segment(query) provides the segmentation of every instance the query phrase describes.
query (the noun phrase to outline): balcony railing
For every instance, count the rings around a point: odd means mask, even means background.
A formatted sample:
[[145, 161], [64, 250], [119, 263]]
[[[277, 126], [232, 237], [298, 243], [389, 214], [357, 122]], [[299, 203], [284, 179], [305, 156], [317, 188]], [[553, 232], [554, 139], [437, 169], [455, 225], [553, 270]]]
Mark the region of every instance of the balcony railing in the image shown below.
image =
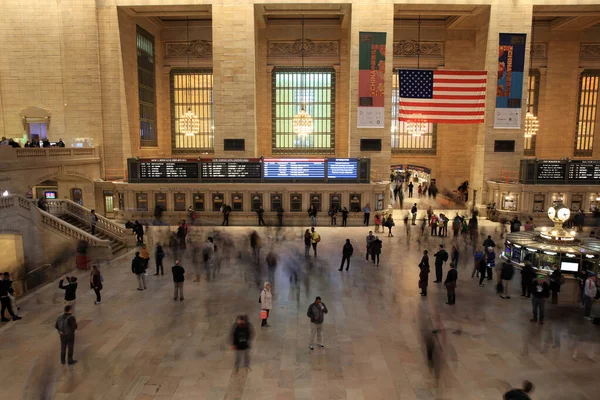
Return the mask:
[[68, 159], [92, 159], [99, 158], [99, 151], [98, 147], [77, 148], [14, 148], [6, 146], [2, 146], [0, 149], [0, 162], [6, 162], [17, 161], [26, 162], [30, 160], [45, 160]]

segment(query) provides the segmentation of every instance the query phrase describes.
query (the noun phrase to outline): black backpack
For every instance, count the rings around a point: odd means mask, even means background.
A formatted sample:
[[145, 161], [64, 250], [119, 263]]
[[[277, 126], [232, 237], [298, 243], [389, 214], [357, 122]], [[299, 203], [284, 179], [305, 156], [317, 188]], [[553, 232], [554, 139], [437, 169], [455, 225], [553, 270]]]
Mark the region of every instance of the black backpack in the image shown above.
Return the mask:
[[72, 318], [72, 315], [63, 315], [58, 319], [57, 324], [57, 328], [60, 334], [63, 335], [71, 335], [75, 334], [73, 329], [69, 324], [69, 319]]
[[448, 254], [445, 250], [444, 252], [443, 259], [444, 262], [447, 262], [448, 258]]

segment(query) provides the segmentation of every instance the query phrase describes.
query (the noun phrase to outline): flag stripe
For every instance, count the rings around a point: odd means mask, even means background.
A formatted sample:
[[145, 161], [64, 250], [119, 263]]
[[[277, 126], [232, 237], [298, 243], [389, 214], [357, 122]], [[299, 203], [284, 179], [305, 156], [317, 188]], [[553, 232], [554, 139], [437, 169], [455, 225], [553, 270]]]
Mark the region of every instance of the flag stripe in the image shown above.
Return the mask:
[[437, 83], [448, 83], [469, 84], [480, 84], [480, 86], [485, 86], [486, 82], [486, 79], [465, 79], [443, 78], [439, 78], [436, 76], [434, 76], [434, 84]]
[[416, 109], [423, 108], [421, 109], [432, 108], [432, 109], [439, 108], [462, 108], [460, 109], [469, 108], [473, 108], [482, 109], [486, 108], [483, 105], [474, 107], [472, 103], [448, 103], [426, 102], [414, 102], [408, 101], [410, 102], [403, 102], [401, 106], [404, 109]]
[[450, 75], [469, 76], [478, 75], [487, 76], [487, 71], [473, 71], [453, 70], [435, 70], [433, 75]]
[[447, 116], [484, 116], [484, 110], [474, 111], [443, 111], [439, 109], [423, 109], [421, 110], [403, 110], [403, 114], [408, 116], [413, 115], [424, 115], [431, 114]]

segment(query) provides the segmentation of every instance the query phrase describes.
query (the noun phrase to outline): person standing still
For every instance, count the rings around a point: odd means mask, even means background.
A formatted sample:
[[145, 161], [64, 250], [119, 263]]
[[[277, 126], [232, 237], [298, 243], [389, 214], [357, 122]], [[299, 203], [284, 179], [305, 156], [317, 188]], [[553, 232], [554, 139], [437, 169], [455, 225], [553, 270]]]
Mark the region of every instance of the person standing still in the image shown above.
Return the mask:
[[545, 280], [545, 275], [538, 275], [537, 280], [533, 282], [532, 293], [532, 305], [533, 317], [529, 322], [538, 322], [538, 315], [539, 317], [539, 324], [542, 325], [544, 320], [545, 299], [549, 297], [549, 287]]
[[447, 296], [448, 300], [445, 304], [451, 305], [455, 305], [455, 301], [456, 297], [455, 291], [457, 284], [457, 279], [458, 277], [455, 264], [451, 262], [450, 265], [450, 269], [447, 274], [446, 281], [445, 279], [444, 285], [447, 291]]
[[413, 197], [413, 190], [414, 186], [412, 182], [409, 182], [408, 187], [408, 197], [411, 198]]
[[493, 278], [493, 268], [495, 268], [495, 263], [496, 255], [494, 251], [493, 247], [488, 247], [487, 250], [486, 258], [487, 264], [487, 280], [492, 280]]
[[324, 303], [322, 302], [321, 297], [317, 296], [314, 303], [310, 305], [307, 312], [307, 316], [310, 318], [311, 324], [311, 328], [309, 346], [310, 350], [314, 350], [315, 337], [318, 345], [322, 348], [324, 347], [322, 333], [323, 330], [324, 314], [329, 313]]
[[424, 250], [422, 259], [419, 265], [420, 272], [419, 275], [419, 287], [421, 290], [421, 296], [427, 296], [428, 278], [430, 270], [428, 251]]
[[370, 216], [371, 211], [370, 208], [370, 204], [367, 204], [363, 209], [364, 216], [363, 223], [365, 226], [369, 226]]
[[92, 265], [92, 270], [90, 276], [90, 288], [95, 291], [96, 299], [94, 302], [95, 305], [101, 304], [101, 291], [103, 288], [102, 282], [103, 280], [99, 269], [96, 265]]
[[379, 236], [375, 236], [375, 238], [372, 243], [370, 248], [371, 258], [374, 266], [379, 266], [380, 256], [382, 248], [382, 241], [377, 237]]
[[312, 227], [311, 230], [311, 242], [314, 254], [314, 258], [318, 257], [317, 256], [317, 246], [321, 239], [320, 235], [315, 231], [314, 227]]
[[583, 299], [584, 305], [584, 318], [591, 320], [591, 311], [593, 303], [597, 295], [596, 275], [590, 275], [585, 282]]
[[556, 305], [558, 302], [558, 294], [560, 290], [562, 275], [558, 265], [553, 265], [553, 271], [550, 276], [550, 281], [549, 288], [551, 292], [551, 304]]
[[[59, 284], [59, 289], [65, 290], [64, 301], [64, 305], [68, 305], [71, 306], [71, 312], [75, 315], [76, 296], [76, 292], [78, 284], [77, 283], [77, 277], [69, 276], [67, 275], [60, 279]], [[66, 280], [68, 284], [62, 284]]]
[[266, 225], [263, 217], [265, 211], [264, 210], [262, 207], [259, 207], [256, 211], [258, 219], [258, 224], [259, 226], [263, 225], [262, 226]]
[[412, 225], [416, 225], [416, 219], [418, 210], [417, 207], [417, 203], [413, 203], [415, 204], [411, 207], [412, 221]]
[[137, 291], [141, 291], [146, 289], [145, 274], [145, 260], [140, 257], [140, 252], [136, 252], [133, 261], [132, 259], [132, 264], [131, 268], [132, 272], [136, 275], [138, 282], [138, 286]]
[[347, 220], [349, 212], [346, 206], [342, 210], [342, 226], [345, 227], [347, 226]]
[[91, 210], [90, 218], [91, 234], [94, 235], [95, 235], [95, 231], [98, 220], [98, 216], [95, 214], [95, 210]]
[[254, 332], [252, 326], [245, 315], [241, 315], [236, 318], [236, 322], [233, 327], [232, 332], [232, 347], [235, 352], [235, 357], [234, 372], [238, 372], [243, 357], [244, 361], [244, 368], [250, 369], [250, 357], [249, 355], [251, 342], [254, 336]]
[[[72, 365], [78, 362], [73, 358], [75, 337], [75, 332], [78, 327], [76, 319], [72, 314], [72, 308], [69, 304], [64, 307], [64, 314], [58, 318], [55, 324], [55, 329], [59, 332], [61, 343], [61, 364], [64, 365], [67, 358], [68, 365]], [[66, 354], [68, 349], [68, 355]]]
[[310, 250], [312, 242], [312, 235], [310, 230], [308, 229], [307, 228], [304, 234], [305, 254], [305, 258], [309, 258], [310, 256]]
[[368, 263], [371, 250], [371, 246], [374, 240], [375, 240], [375, 236], [374, 236], [372, 231], [369, 231], [369, 233], [367, 237], [366, 238], [366, 261], [364, 261]]
[[261, 320], [261, 327], [271, 327], [268, 323], [268, 319], [270, 312], [272, 308], [272, 298], [271, 285], [269, 282], [265, 282], [264, 287], [261, 293], [260, 299], [261, 307], [261, 311], [266, 311], [266, 317]]
[[509, 284], [513, 277], [514, 273], [514, 268], [511, 262], [506, 262], [502, 264], [500, 275], [501, 280], [503, 288], [503, 293], [500, 294], [500, 297], [504, 299], [510, 299], [511, 297], [508, 292]]
[[163, 262], [164, 256], [165, 258], [165, 253], [160, 244], [157, 244], [155, 251], [156, 272], [154, 275], [159, 275], [159, 271], [161, 275], [164, 275]]
[[353, 247], [351, 243], [350, 244], [350, 239], [346, 239], [346, 242], [343, 247], [342, 254], [343, 255], [341, 264], [339, 270], [340, 271], [344, 270], [343, 269], [344, 262], [346, 262], [346, 271], [348, 271], [350, 263], [350, 259], [353, 253]]
[[439, 246], [439, 250], [434, 255], [435, 261], [436, 279], [433, 283], [441, 283], [441, 280], [443, 276], [443, 265], [448, 259], [448, 253], [444, 250], [444, 246], [440, 244]]
[[521, 283], [522, 293], [521, 298], [531, 298], [531, 289], [533, 280], [535, 276], [535, 272], [532, 265], [531, 261], [531, 257], [528, 253], [525, 257], [523, 269], [522, 267], [521, 272]]
[[180, 302], [184, 300], [184, 285], [185, 277], [184, 279], [185, 270], [180, 264], [180, 260], [175, 260], [175, 264], [172, 268], [172, 273], [174, 285], [174, 298], [175, 302], [179, 297]]

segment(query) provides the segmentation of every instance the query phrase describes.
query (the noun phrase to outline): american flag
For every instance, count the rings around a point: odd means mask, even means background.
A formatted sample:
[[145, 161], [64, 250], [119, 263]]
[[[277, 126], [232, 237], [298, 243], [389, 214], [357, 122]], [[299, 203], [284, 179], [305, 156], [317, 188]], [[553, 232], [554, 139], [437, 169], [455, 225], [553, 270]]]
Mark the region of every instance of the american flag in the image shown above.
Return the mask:
[[437, 123], [471, 124], [484, 122], [487, 71], [429, 70], [411, 70], [401, 69], [399, 73], [399, 119], [406, 122], [417, 121]]

